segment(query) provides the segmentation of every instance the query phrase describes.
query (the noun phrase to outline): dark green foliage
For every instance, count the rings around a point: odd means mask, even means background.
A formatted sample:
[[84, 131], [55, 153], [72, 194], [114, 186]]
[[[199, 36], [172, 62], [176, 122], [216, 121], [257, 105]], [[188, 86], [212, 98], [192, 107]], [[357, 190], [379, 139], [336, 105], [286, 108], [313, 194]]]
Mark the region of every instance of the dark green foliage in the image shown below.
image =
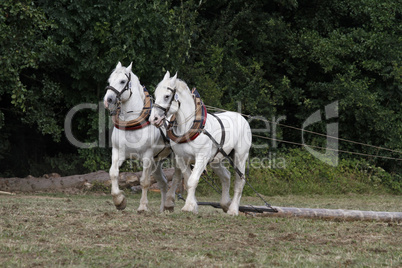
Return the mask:
[[[402, 74], [401, 61], [402, 1], [357, 0], [318, 1], [296, 0], [252, 1], [233, 0], [201, 1], [124, 0], [120, 1], [4, 0], [0, 5], [0, 176], [14, 176], [39, 175], [50, 167], [65, 175], [86, 170], [107, 169], [110, 163], [110, 148], [77, 149], [70, 145], [64, 134], [64, 119], [70, 109], [80, 103], [99, 103], [102, 99], [107, 78], [118, 61], [126, 65], [133, 61], [133, 70], [147, 87], [152, 92], [167, 70], [185, 80], [190, 87], [196, 86], [206, 104], [236, 111], [240, 101], [242, 113], [262, 116], [270, 120], [285, 115], [284, 124], [300, 127], [311, 114], [334, 101], [339, 101], [339, 117], [330, 122], [339, 122], [339, 133], [342, 138], [402, 151]], [[79, 141], [92, 142], [98, 139], [99, 114], [95, 111], [87, 110], [76, 114], [73, 123], [73, 133]], [[389, 172], [391, 177], [381, 175], [381, 184], [397, 191], [400, 186], [402, 161], [371, 159], [366, 163], [371, 167], [380, 166]], [[341, 141], [339, 149], [400, 159], [401, 153], [383, 151]], [[301, 132], [278, 126], [276, 138], [301, 143]], [[305, 136], [307, 143], [325, 147], [325, 138], [309, 134]], [[275, 150], [271, 149], [253, 149], [252, 155], [262, 157]], [[280, 177], [299, 178], [290, 165], [284, 172]], [[325, 121], [308, 129], [325, 133]], [[265, 126], [263, 122], [253, 121], [251, 127], [260, 128]], [[312, 172], [326, 172], [325, 168], [311, 167]], [[348, 155], [340, 154], [345, 161], [355, 161]], [[280, 149], [289, 147], [279, 142]], [[255, 139], [258, 144], [267, 141]], [[106, 137], [110, 133], [102, 129]]]

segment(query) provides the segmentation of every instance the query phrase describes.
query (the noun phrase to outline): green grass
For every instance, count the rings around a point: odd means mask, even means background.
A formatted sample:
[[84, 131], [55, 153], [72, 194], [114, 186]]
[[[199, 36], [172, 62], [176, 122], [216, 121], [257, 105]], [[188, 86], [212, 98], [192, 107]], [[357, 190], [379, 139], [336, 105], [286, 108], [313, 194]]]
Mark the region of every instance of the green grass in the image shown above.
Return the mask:
[[[139, 195], [128, 195], [128, 208], [122, 212], [115, 209], [110, 196], [88, 193], [84, 195], [63, 195], [63, 194], [0, 196], [0, 267], [57, 267], [62, 266], [95, 267], [263, 267], [271, 266], [282, 267], [296, 266], [309, 267], [323, 266], [328, 267], [350, 266], [359, 267], [402, 267], [402, 229], [400, 224], [375, 222], [347, 222], [257, 217], [243, 215], [231, 217], [218, 210], [208, 207], [200, 207], [198, 215], [183, 213], [178, 209], [173, 213], [168, 214], [156, 212], [159, 206], [159, 193], [150, 193], [150, 205], [152, 212], [145, 214], [137, 214], [136, 210], [139, 204]], [[275, 206], [286, 206], [359, 209], [368, 210], [401, 211], [401, 197], [394, 195], [371, 195], [349, 194], [347, 195], [290, 195], [265, 197]], [[241, 204], [259, 204], [260, 200], [254, 197], [244, 197]], [[207, 197], [199, 197], [200, 201], [217, 201], [219, 196], [211, 195]], [[182, 207], [184, 202], [178, 201], [178, 208]]]

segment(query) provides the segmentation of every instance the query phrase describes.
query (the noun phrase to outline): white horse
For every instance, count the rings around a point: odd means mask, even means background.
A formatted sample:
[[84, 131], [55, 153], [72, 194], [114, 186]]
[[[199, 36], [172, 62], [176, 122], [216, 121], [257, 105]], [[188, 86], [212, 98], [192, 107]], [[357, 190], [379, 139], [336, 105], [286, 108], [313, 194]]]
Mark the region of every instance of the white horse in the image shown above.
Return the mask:
[[[177, 78], [177, 74], [171, 78], [168, 71], [155, 90], [155, 103], [151, 111], [150, 123], [160, 127], [167, 118], [172, 115], [176, 117], [176, 122], [170, 125], [170, 133], [173, 138], [171, 146], [176, 156], [176, 161], [182, 172], [186, 183], [188, 195], [182, 211], [198, 212], [198, 207], [195, 192], [200, 176], [209, 162], [214, 172], [220, 177], [222, 185], [222, 194], [220, 205], [229, 215], [238, 215], [240, 201], [245, 179], [236, 173], [236, 177], [233, 200], [231, 201], [229, 193], [230, 183], [230, 173], [222, 162], [224, 156], [218, 150], [219, 142], [226, 154], [234, 155], [234, 163], [241, 173], [244, 174], [246, 163], [251, 145], [251, 132], [249, 124], [239, 113], [231, 112], [220, 113], [215, 116], [208, 114], [204, 126], [198, 122], [206, 118], [201, 116], [198, 109], [205, 109], [201, 101], [194, 96], [185, 83]], [[216, 144], [206, 133], [210, 134], [217, 142]], [[194, 125], [199, 127], [199, 131], [194, 131]], [[194, 163], [193, 171], [189, 168]], [[225, 131], [224, 139], [221, 133]]]
[[[132, 63], [126, 68], [119, 62], [107, 81], [110, 85], [106, 87], [106, 93], [104, 97], [104, 104], [114, 116], [113, 119], [115, 125], [111, 139], [113, 147], [112, 152], [112, 163], [109, 171], [111, 182], [111, 193], [113, 197], [113, 202], [117, 209], [122, 210], [126, 207], [126, 199], [118, 184], [119, 168], [124, 161], [129, 158], [134, 158], [142, 161], [143, 172], [140, 181], [142, 192], [138, 212], [148, 211], [148, 205], [147, 192], [151, 184], [150, 175], [152, 174], [157, 181], [161, 192], [161, 211], [165, 209], [173, 210], [176, 187], [172, 187], [167, 193], [168, 186], [167, 181], [162, 171], [162, 160], [170, 154], [171, 150], [165, 143], [161, 132], [155, 127], [149, 124], [148, 117], [150, 112], [151, 100], [148, 93], [141, 85], [137, 76], [131, 71], [132, 67]], [[176, 167], [172, 185], [176, 185], [181, 176], [180, 170]]]

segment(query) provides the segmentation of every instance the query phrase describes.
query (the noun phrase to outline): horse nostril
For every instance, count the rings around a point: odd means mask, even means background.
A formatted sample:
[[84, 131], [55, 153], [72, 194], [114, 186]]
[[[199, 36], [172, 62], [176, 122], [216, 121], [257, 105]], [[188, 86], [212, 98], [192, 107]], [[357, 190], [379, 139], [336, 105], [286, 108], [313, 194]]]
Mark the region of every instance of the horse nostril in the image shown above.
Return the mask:
[[107, 100], [108, 103], [112, 103], [113, 99], [110, 97], [108, 97]]
[[158, 117], [155, 117], [154, 120], [157, 121], [158, 121]]

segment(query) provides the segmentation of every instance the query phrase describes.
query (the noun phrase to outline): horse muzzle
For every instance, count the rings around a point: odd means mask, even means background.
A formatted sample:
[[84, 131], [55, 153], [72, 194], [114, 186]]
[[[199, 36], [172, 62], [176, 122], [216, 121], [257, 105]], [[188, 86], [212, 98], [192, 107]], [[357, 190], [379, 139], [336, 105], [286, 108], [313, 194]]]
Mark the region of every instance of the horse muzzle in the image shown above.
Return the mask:
[[151, 124], [158, 128], [160, 128], [163, 124], [165, 117], [166, 116], [162, 116], [158, 117], [155, 117], [152, 119], [150, 121]]
[[119, 107], [115, 104], [109, 104], [111, 103], [107, 104], [107, 106], [105, 103], [105, 107], [109, 112], [110, 116], [114, 116], [114, 115], [118, 114], [119, 110]]

